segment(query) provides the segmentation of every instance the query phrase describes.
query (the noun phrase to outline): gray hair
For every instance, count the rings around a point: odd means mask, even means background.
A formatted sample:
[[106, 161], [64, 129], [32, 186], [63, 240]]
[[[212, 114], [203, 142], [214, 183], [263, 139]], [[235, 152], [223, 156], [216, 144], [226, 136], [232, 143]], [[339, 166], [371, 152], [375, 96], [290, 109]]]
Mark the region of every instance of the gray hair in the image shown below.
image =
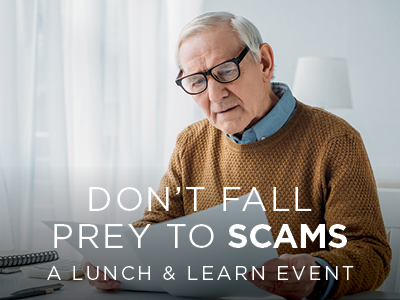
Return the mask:
[[223, 24], [228, 24], [237, 35], [239, 40], [244, 46], [247, 45], [250, 49], [249, 53], [253, 61], [256, 63], [260, 60], [261, 56], [259, 48], [263, 42], [259, 31], [251, 22], [244, 18], [227, 12], [209, 12], [196, 17], [183, 28], [178, 39], [178, 44], [176, 52], [176, 59], [179, 69], [183, 69], [182, 68], [179, 56], [180, 47], [182, 43], [186, 38], [199, 34]]

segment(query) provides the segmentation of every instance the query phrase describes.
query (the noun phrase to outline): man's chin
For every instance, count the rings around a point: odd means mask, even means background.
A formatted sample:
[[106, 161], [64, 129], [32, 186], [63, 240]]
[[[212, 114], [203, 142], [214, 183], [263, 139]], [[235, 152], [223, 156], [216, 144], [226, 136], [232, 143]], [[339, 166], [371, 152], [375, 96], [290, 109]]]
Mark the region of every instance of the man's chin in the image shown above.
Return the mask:
[[216, 127], [226, 134], [228, 134], [232, 136], [234, 136], [241, 137], [245, 130], [231, 129], [233, 128], [225, 129], [226, 130]]
[[241, 136], [244, 132], [246, 130], [245, 126], [238, 126], [238, 122], [233, 121], [231, 122], [211, 122], [213, 126], [222, 131], [223, 133], [231, 135], [237, 135]]

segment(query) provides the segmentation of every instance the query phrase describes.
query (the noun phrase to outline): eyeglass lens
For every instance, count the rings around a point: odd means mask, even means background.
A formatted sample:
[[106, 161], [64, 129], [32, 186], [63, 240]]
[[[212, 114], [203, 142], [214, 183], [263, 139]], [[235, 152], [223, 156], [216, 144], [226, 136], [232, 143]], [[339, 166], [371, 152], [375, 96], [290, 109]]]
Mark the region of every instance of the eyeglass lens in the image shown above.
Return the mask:
[[[239, 74], [239, 70], [237, 65], [233, 62], [227, 62], [217, 66], [213, 69], [211, 73], [214, 79], [222, 83], [227, 83], [232, 81], [238, 78]], [[207, 81], [206, 77], [202, 74], [196, 74], [182, 79], [182, 85], [185, 90], [190, 93], [199, 93], [205, 90], [207, 86]]]

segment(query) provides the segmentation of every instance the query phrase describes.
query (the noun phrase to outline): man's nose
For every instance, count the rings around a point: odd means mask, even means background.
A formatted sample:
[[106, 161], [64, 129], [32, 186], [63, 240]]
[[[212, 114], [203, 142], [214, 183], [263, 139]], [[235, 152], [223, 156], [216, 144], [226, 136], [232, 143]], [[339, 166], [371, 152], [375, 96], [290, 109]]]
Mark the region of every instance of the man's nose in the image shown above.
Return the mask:
[[208, 78], [208, 88], [207, 88], [210, 101], [215, 102], [219, 102], [221, 101], [229, 95], [229, 91], [227, 90], [226, 85], [217, 81], [213, 78], [210, 75], [210, 78]]

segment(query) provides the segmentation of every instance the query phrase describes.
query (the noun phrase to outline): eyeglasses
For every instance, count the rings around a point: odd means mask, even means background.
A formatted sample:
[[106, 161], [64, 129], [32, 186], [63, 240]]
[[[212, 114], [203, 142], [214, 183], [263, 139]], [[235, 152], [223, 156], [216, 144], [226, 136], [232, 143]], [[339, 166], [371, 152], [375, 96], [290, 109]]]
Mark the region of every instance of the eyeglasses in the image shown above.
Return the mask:
[[229, 83], [234, 81], [240, 77], [240, 71], [239, 64], [243, 59], [250, 49], [247, 45], [244, 50], [240, 53], [238, 57], [232, 59], [225, 62], [219, 64], [204, 72], [200, 72], [179, 78], [182, 74], [182, 69], [179, 73], [175, 82], [179, 86], [187, 93], [191, 95], [195, 95], [201, 93], [206, 90], [208, 86], [207, 75], [211, 75], [215, 80], [221, 83]]

